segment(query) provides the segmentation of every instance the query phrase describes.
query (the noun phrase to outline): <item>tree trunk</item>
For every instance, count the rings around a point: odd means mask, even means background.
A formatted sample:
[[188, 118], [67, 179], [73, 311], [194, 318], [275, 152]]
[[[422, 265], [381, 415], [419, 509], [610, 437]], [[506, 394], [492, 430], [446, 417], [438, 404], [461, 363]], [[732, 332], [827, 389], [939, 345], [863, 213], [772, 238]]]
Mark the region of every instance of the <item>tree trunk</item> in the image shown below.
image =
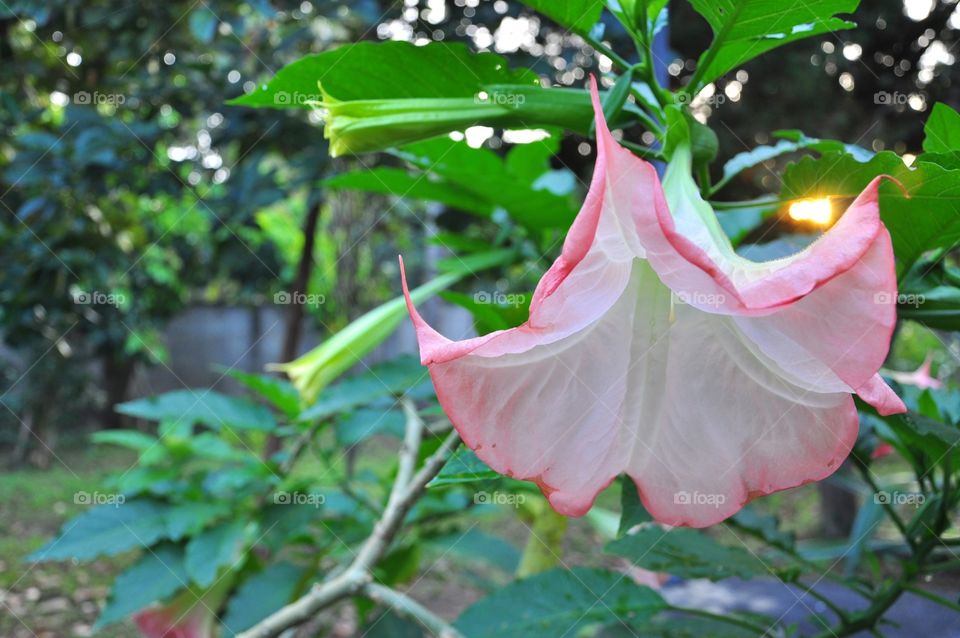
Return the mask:
[[[284, 338], [280, 361], [285, 362], [293, 361], [297, 355], [304, 318], [304, 306], [296, 300], [307, 293], [312, 268], [316, 233], [321, 203], [319, 199], [308, 208], [303, 230], [304, 241], [297, 272], [291, 296], [291, 301], [286, 318]], [[266, 441], [264, 452], [264, 457], [269, 458], [281, 449], [281, 440], [276, 436], [271, 434]]]

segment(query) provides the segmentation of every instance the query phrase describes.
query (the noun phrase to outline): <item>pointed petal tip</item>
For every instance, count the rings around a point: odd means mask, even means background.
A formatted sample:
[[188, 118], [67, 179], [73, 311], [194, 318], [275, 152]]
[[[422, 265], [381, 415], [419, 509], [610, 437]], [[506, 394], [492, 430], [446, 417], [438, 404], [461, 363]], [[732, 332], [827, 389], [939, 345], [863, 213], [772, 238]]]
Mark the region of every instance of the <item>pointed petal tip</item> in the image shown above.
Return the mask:
[[415, 329], [420, 351], [421, 365], [427, 365], [433, 362], [432, 355], [436, 348], [441, 347], [449, 341], [431, 327], [418, 312], [412, 299], [405, 272], [405, 266], [402, 256], [398, 254], [402, 288], [406, 305]]

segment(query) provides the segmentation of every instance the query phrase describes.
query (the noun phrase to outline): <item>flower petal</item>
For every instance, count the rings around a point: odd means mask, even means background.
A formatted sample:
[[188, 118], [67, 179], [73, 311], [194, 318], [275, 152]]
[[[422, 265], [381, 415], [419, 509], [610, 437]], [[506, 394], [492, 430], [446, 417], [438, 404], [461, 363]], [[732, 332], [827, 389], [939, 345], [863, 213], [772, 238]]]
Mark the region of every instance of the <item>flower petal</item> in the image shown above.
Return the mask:
[[729, 317], [703, 313], [687, 305], [676, 306], [675, 322], [671, 325], [662, 410], [656, 419], [648, 410], [633, 417], [641, 421], [646, 446], [635, 448], [626, 472], [634, 479], [645, 506], [657, 520], [671, 525], [708, 526], [729, 517], [754, 497], [824, 478], [838, 468], [856, 441], [859, 420], [851, 396], [845, 392], [825, 393], [810, 391], [783, 378], [778, 364], [762, 354]]

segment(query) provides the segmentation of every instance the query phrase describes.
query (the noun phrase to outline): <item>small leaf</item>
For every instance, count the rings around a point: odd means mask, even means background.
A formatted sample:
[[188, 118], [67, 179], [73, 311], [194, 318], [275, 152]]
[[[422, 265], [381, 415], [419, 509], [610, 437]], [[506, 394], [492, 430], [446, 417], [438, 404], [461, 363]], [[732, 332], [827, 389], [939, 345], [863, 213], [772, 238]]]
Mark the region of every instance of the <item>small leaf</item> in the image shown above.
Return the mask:
[[289, 419], [294, 419], [300, 410], [299, 394], [290, 382], [273, 375], [248, 373], [236, 370], [230, 369], [225, 372], [239, 382], [260, 395], [278, 409]]
[[491, 469], [477, 457], [475, 453], [467, 448], [461, 446], [451, 457], [444, 466], [436, 478], [429, 483], [427, 487], [434, 487], [444, 485], [467, 483], [488, 480], [494, 480], [502, 476]]
[[91, 435], [91, 439], [94, 443], [101, 444], [112, 444], [142, 452], [154, 447], [158, 442], [157, 438], [149, 434], [134, 430], [104, 430], [96, 432]]
[[526, 5], [551, 18], [559, 24], [581, 34], [588, 33], [598, 21], [603, 8], [603, 3], [595, 0], [520, 0]]

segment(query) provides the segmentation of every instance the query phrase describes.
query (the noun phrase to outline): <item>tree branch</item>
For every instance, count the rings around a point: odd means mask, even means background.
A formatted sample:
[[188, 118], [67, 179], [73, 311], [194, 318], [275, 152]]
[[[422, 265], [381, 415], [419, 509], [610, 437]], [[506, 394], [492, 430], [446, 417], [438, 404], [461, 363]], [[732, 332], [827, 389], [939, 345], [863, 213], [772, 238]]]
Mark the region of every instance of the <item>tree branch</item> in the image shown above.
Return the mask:
[[398, 615], [414, 621], [438, 638], [464, 638], [462, 633], [413, 599], [402, 593], [385, 586], [374, 583], [369, 583], [362, 592], [364, 596], [381, 605], [390, 608]]
[[[304, 623], [321, 610], [334, 604], [345, 598], [368, 591], [373, 579], [371, 571], [387, 551], [408, 513], [425, 489], [427, 483], [436, 476], [461, 441], [457, 432], [450, 433], [437, 451], [426, 460], [420, 470], [415, 473], [424, 427], [423, 423], [411, 402], [405, 398], [402, 403], [407, 418], [405, 438], [400, 450], [397, 475], [383, 513], [351, 563], [344, 570], [322, 583], [317, 583], [301, 598], [282, 608], [247, 631], [237, 634], [237, 638], [272, 638], [287, 629]], [[383, 595], [382, 591], [375, 588], [375, 595]], [[444, 638], [459, 636], [447, 633]]]

